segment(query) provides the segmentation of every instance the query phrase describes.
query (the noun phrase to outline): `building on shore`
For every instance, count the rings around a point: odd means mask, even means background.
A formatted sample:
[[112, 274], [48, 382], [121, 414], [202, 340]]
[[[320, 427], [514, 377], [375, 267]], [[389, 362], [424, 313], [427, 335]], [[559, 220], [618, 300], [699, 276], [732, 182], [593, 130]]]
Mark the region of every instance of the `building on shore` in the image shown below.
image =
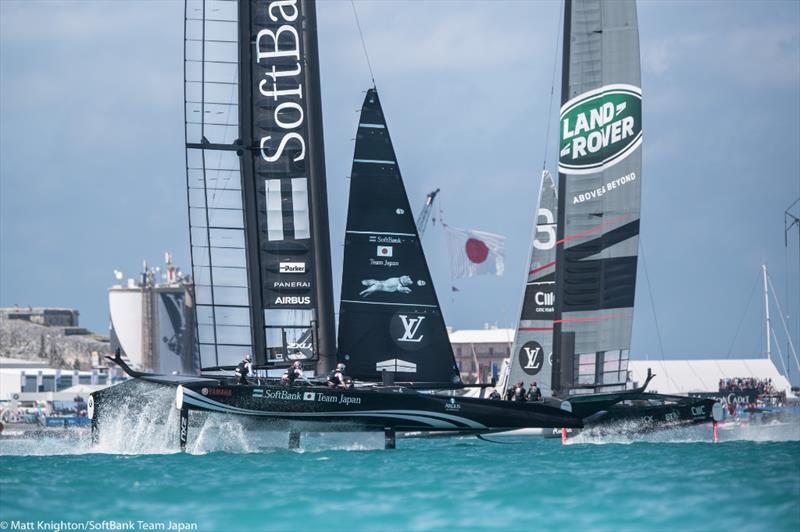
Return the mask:
[[497, 377], [504, 359], [509, 358], [515, 334], [515, 329], [499, 328], [487, 325], [484, 329], [472, 329], [456, 330], [448, 327], [449, 337], [462, 379], [466, 382], [472, 382], [489, 383], [493, 377]]
[[[110, 331], [112, 351], [119, 348], [123, 357], [136, 369], [149, 372], [193, 374], [199, 372], [199, 356], [194, 331], [195, 320], [191, 277], [183, 274], [172, 262], [171, 255], [167, 253], [165, 259], [166, 264], [163, 271], [158, 267], [149, 267], [145, 261], [143, 272], [135, 279], [130, 277], [127, 282], [113, 285], [109, 290]], [[115, 271], [117, 281], [123, 281], [123, 272]]]

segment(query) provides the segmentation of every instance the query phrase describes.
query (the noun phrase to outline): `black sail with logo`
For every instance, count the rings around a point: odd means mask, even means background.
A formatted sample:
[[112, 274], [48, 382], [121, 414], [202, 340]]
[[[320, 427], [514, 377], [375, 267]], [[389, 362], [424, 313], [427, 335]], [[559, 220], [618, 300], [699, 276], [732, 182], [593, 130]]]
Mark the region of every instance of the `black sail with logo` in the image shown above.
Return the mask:
[[396, 372], [396, 380], [437, 383], [460, 383], [458, 372], [443, 319], [376, 90], [371, 88], [367, 93], [360, 115], [351, 179], [345, 244], [339, 325], [338, 360], [346, 364], [348, 375], [364, 380], [380, 380], [382, 370]]

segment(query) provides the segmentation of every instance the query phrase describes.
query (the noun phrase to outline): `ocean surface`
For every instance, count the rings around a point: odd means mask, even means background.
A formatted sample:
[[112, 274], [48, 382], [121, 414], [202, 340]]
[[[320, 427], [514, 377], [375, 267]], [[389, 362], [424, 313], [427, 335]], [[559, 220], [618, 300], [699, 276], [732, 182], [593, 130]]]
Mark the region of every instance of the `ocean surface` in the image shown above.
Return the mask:
[[31, 530], [247, 530], [450, 530], [454, 529], [559, 530], [800, 530], [800, 426], [738, 428], [722, 431], [720, 444], [713, 444], [708, 426], [633, 438], [579, 435], [566, 444], [539, 436], [495, 438], [490, 442], [471, 437], [398, 439], [396, 450], [383, 450], [382, 435], [348, 434], [304, 435], [301, 451], [288, 451], [286, 432], [250, 433], [226, 420], [209, 418], [202, 427], [192, 426], [189, 453], [176, 453], [174, 434], [161, 425], [106, 435], [98, 447], [91, 447], [86, 432], [69, 439], [0, 439], [0, 530], [23, 530], [20, 525], [33, 521]]

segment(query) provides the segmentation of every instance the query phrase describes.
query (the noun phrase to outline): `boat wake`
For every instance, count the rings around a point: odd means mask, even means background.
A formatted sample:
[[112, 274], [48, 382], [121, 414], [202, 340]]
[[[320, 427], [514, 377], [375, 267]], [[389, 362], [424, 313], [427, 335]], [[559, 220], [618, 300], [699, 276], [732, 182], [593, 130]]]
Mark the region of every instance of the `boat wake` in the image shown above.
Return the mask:
[[[175, 389], [139, 382], [136, 392], [115, 397], [107, 401], [99, 415], [100, 432], [98, 441], [93, 446], [90, 430], [85, 428], [54, 431], [29, 431], [17, 434], [4, 434], [0, 439], [0, 455], [67, 455], [96, 453], [130, 455], [165, 454], [179, 453], [179, 413], [175, 406]], [[384, 449], [384, 434], [348, 431], [346, 426], [335, 426], [336, 432], [322, 432], [320, 425], [309, 423], [291, 424], [284, 422], [237, 417], [221, 414], [192, 412], [190, 419], [190, 437], [185, 452], [198, 455], [217, 452], [236, 453], [255, 453], [285, 451], [289, 448], [289, 430], [301, 431], [301, 445], [295, 452], [312, 452], [336, 450], [354, 451]]]
[[[639, 442], [664, 443], [692, 443], [713, 442], [713, 429], [711, 424], [685, 425], [648, 431], [649, 427], [640, 422], [627, 421], [608, 426], [585, 429], [578, 434], [569, 437], [567, 444], [627, 444]], [[775, 442], [800, 441], [800, 416], [784, 421], [771, 423], [755, 424], [729, 422], [719, 424], [719, 443], [738, 441]]]

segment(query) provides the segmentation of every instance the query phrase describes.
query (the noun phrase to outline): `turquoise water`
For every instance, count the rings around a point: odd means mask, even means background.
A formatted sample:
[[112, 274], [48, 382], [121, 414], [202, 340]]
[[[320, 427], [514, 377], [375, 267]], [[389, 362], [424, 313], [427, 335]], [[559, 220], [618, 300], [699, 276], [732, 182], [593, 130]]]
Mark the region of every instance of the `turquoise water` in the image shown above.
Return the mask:
[[85, 438], [66, 442], [0, 441], [0, 520], [10, 527], [13, 521], [100, 522], [132, 522], [135, 531], [146, 529], [136, 521], [195, 523], [198, 530], [306, 529], [357, 530], [495, 529], [690, 530], [800, 530], [800, 442], [739, 440], [708, 444], [705, 431], [634, 442], [606, 443], [581, 437], [567, 445], [537, 437], [496, 439], [507, 443], [489, 443], [472, 437], [398, 440], [397, 450], [380, 450], [380, 437], [344, 435], [305, 440], [307, 449], [299, 452], [279, 449], [245, 452], [247, 448], [208, 452], [192, 447], [197, 454], [137, 454], [91, 453]]

